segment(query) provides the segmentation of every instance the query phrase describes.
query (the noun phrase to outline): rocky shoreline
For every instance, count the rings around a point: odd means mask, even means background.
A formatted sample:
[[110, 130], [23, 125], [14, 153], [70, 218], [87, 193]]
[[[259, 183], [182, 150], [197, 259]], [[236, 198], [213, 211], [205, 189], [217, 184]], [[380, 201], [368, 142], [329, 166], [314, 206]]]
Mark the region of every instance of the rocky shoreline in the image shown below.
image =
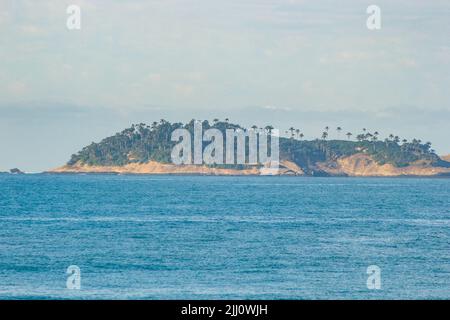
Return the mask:
[[[418, 163], [403, 167], [396, 167], [390, 164], [380, 165], [369, 156], [365, 154], [356, 154], [354, 155], [340, 158], [332, 162], [317, 163], [308, 173], [293, 162], [289, 161], [281, 161], [279, 171], [274, 175], [313, 176], [334, 176], [365, 177], [400, 177], [404, 176], [419, 177], [443, 177], [450, 176], [450, 167], [443, 167], [433, 166], [422, 163]], [[59, 173], [86, 174], [90, 173], [103, 174], [145, 174], [162, 175], [166, 174], [187, 175], [212, 175], [235, 176], [253, 176], [264, 175], [261, 167], [253, 166], [243, 169], [216, 168], [203, 165], [176, 165], [168, 163], [162, 163], [154, 161], [150, 161], [146, 163], [132, 163], [122, 166], [92, 166], [79, 163], [72, 165], [66, 165], [49, 171], [46, 173]]]

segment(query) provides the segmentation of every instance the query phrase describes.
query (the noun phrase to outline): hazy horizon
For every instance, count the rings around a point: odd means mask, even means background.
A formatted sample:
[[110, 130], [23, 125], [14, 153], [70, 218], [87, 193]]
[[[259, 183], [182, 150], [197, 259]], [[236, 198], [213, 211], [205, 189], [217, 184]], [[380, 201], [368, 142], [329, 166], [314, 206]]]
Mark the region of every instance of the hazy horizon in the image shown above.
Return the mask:
[[[43, 0], [38, 2], [25, 0], [7, 0], [0, 3], [0, 121], [1, 147], [0, 172], [16, 167], [28, 172], [44, 171], [61, 165], [84, 146], [118, 132], [134, 123], [167, 120], [184, 122], [194, 119], [229, 118], [231, 122], [245, 126], [270, 124], [283, 131], [292, 126], [301, 129], [307, 140], [319, 137], [325, 126], [330, 126], [330, 139], [337, 138], [335, 127], [343, 127], [342, 139], [346, 132], [359, 133], [363, 127], [386, 138], [391, 133], [407, 139], [417, 138], [431, 142], [439, 155], [450, 153], [449, 133], [450, 99], [448, 88], [450, 81], [450, 3], [446, 1], [380, 1], [370, 2], [354, 0], [340, 1], [277, 0], [221, 1], [208, 0], [122, 1]], [[382, 26], [380, 30], [368, 30], [366, 26], [366, 9], [371, 3], [381, 7]], [[67, 5], [78, 4], [81, 9], [81, 30], [66, 29]]]

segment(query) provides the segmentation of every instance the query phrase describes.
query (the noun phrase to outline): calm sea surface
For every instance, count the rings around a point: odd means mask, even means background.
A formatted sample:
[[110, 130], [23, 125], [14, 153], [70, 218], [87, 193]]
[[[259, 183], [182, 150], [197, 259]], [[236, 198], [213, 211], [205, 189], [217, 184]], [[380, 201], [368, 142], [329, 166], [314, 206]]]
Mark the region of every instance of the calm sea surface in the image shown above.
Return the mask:
[[[450, 298], [450, 179], [253, 177], [68, 175], [0, 175], [0, 299], [100, 298], [127, 299], [342, 299], [389, 299]], [[66, 289], [66, 270], [72, 264], [81, 268], [81, 290]], [[381, 268], [381, 290], [368, 290], [366, 268], [374, 264]]]

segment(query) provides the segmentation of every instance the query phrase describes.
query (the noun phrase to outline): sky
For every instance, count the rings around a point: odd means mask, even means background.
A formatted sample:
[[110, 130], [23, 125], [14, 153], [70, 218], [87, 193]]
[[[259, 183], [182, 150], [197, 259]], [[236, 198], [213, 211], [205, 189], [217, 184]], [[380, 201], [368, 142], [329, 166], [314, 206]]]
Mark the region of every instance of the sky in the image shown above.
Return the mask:
[[[331, 128], [330, 138], [337, 138], [336, 126], [356, 134], [365, 129], [379, 132], [383, 138], [392, 133], [406, 139], [417, 138], [431, 142], [438, 154], [450, 154], [450, 1], [386, 0], [363, 1], [359, 0], [328, 1], [306, 0], [126, 0], [0, 0], [0, 172], [16, 167], [28, 172], [39, 172], [59, 166], [68, 161], [71, 155], [93, 141], [97, 142], [135, 123], [150, 123], [162, 118], [172, 121], [224, 118], [244, 126], [271, 124], [282, 132], [292, 126], [301, 130], [307, 139], [319, 138], [326, 125]], [[81, 10], [81, 30], [69, 30], [66, 26], [68, 5], [77, 4]], [[381, 30], [369, 30], [366, 25], [368, 6], [373, 4], [381, 8]]]

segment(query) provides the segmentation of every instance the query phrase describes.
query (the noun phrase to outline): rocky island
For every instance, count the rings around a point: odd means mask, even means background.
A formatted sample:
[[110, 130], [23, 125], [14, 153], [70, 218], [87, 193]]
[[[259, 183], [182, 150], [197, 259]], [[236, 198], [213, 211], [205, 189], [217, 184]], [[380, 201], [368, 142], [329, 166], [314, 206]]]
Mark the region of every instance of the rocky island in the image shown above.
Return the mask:
[[[328, 140], [328, 126], [320, 138], [308, 141], [302, 139], [304, 135], [297, 129], [292, 127], [285, 132], [286, 136], [279, 138], [280, 175], [325, 176], [450, 176], [450, 159], [446, 157], [440, 158], [431, 147], [431, 143], [415, 139], [408, 141], [392, 134], [382, 140], [378, 132], [370, 133], [365, 129], [357, 135], [355, 140], [351, 140], [352, 133], [346, 133], [347, 140]], [[171, 140], [171, 133], [180, 127], [193, 132], [195, 119], [186, 124], [169, 122], [162, 120], [148, 125], [142, 123], [134, 125], [97, 143], [92, 143], [73, 155], [66, 165], [49, 171], [53, 173], [106, 173], [129, 174], [190, 174], [213, 175], [260, 175], [261, 165], [196, 165], [192, 164], [176, 165], [171, 162], [171, 152], [176, 143]], [[214, 128], [224, 132], [228, 129], [245, 130], [238, 125], [216, 119], [211, 123], [202, 120], [203, 128]], [[262, 128], [253, 126], [251, 130], [262, 130], [270, 136], [273, 126]], [[337, 127], [338, 132], [343, 129]]]

